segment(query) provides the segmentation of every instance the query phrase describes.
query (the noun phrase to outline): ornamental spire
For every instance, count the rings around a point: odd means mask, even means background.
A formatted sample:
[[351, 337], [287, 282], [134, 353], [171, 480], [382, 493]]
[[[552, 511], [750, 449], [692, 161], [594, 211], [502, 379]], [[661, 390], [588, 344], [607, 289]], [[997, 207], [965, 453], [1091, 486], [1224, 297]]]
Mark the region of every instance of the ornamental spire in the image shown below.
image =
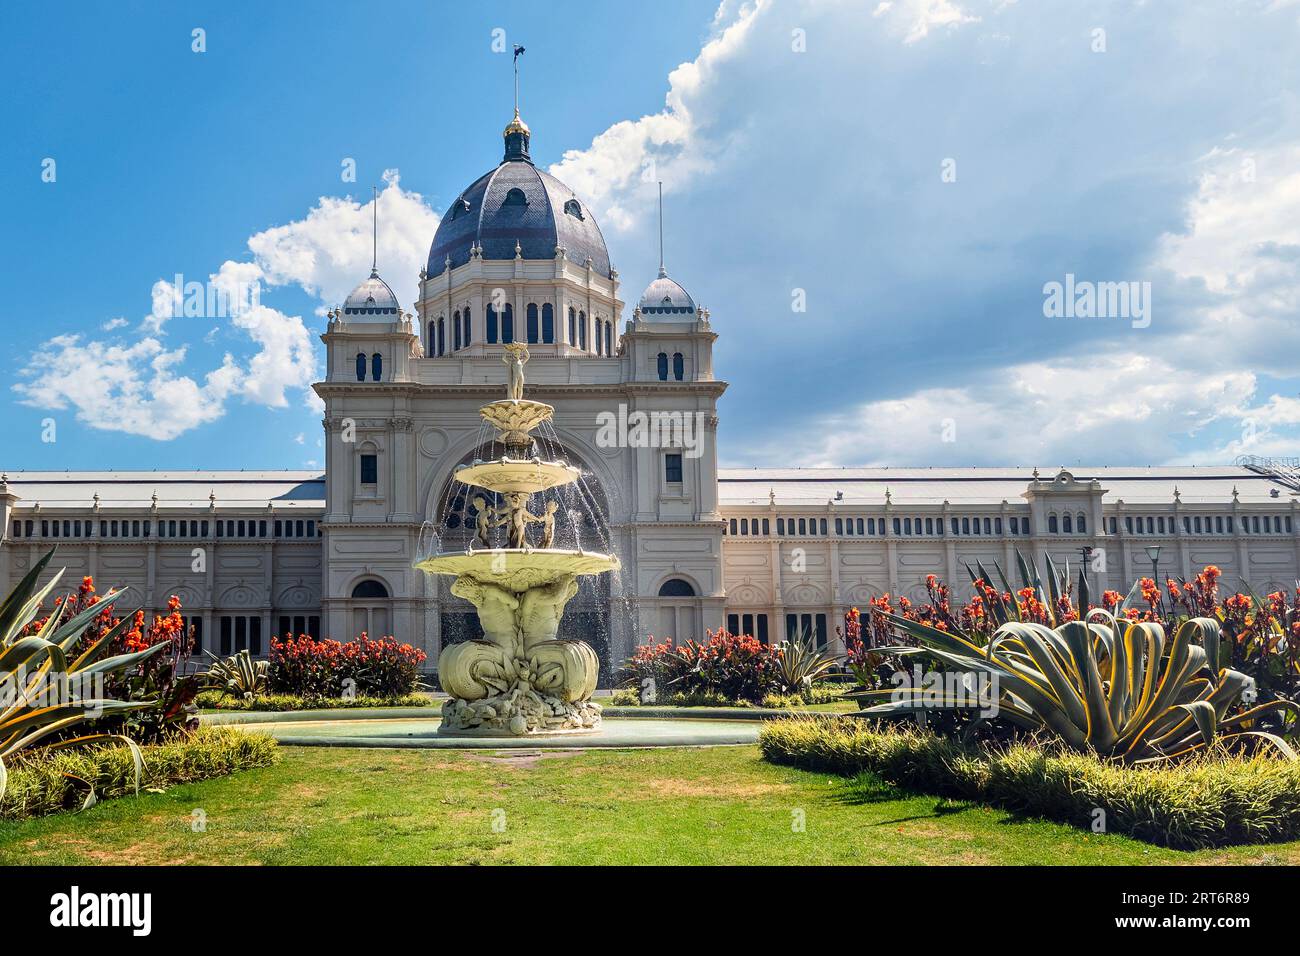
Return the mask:
[[529, 153], [530, 131], [527, 125], [521, 119], [519, 105], [519, 74], [518, 59], [526, 51], [523, 46], [515, 45], [513, 59], [515, 89], [514, 116], [503, 132], [505, 143], [505, 153], [503, 161], [520, 160], [532, 163]]

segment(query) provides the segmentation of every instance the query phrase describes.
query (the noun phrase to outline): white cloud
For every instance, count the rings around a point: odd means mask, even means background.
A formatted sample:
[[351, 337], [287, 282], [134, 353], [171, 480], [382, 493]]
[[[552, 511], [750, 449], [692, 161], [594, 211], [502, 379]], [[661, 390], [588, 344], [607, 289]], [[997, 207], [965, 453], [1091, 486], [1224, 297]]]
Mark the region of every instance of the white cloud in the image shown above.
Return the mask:
[[[1239, 422], [1255, 392], [1256, 379], [1248, 373], [1234, 371], [1202, 376], [1185, 376], [1164, 360], [1142, 356], [1117, 355], [1068, 361], [1023, 363], [999, 370], [963, 387], [926, 387], [900, 398], [868, 402], [842, 414], [829, 415], [800, 430], [804, 437], [785, 435], [767, 445], [767, 455], [810, 465], [911, 465], [940, 462], [955, 464], [1019, 464], [1037, 462], [1132, 463], [1167, 460], [1176, 456], [1176, 437], [1194, 435], [1214, 422]], [[1137, 431], [1148, 437], [1139, 447], [1128, 444], [1121, 438]]]
[[83, 342], [79, 335], [64, 335], [48, 340], [32, 355], [27, 368], [21, 374], [28, 379], [13, 386], [24, 404], [55, 410], [74, 409], [79, 420], [95, 428], [129, 433], [165, 441], [222, 416], [228, 397], [235, 391], [240, 374], [228, 354], [220, 366], [206, 374], [201, 385], [191, 377], [176, 374], [175, 369], [185, 358], [185, 348], [167, 350], [157, 338], [147, 337], [127, 347], [96, 342]]
[[681, 187], [692, 178], [712, 168], [721, 145], [709, 139], [708, 127], [717, 118], [695, 108], [730, 62], [743, 53], [758, 20], [772, 7], [771, 0], [756, 0], [733, 10], [723, 3], [715, 16], [714, 33], [694, 60], [682, 63], [670, 73], [664, 111], [615, 124], [593, 139], [590, 148], [568, 150], [549, 171], [594, 206], [602, 223], [616, 231], [628, 231], [652, 202], [655, 181], [664, 180], [669, 191]]
[[911, 45], [927, 37], [933, 29], [945, 27], [952, 28], [963, 24], [979, 22], [981, 18], [968, 13], [958, 4], [949, 0], [897, 0], [893, 2], [885, 1], [878, 5], [873, 12], [873, 16], [885, 20], [893, 32], [902, 35], [904, 44]]
[[116, 317], [101, 324], [101, 329], [105, 331], [112, 331], [124, 327], [130, 323], [123, 317]]
[[[323, 406], [310, 387], [319, 375], [314, 335], [299, 316], [286, 314], [261, 302], [263, 286], [296, 285], [321, 299], [320, 313], [341, 299], [370, 272], [372, 204], [323, 196], [303, 219], [257, 233], [248, 240], [253, 261], [225, 261], [198, 291], [161, 278], [150, 289], [151, 311], [141, 322], [142, 337], [125, 346], [65, 334], [46, 341], [30, 356], [14, 389], [23, 404], [56, 410], [71, 409], [89, 426], [166, 440], [221, 417], [234, 398], [273, 409], [289, 406], [288, 392], [297, 392], [308, 409], [319, 412]], [[407, 309], [414, 301], [418, 272], [439, 219], [416, 193], [402, 191], [396, 170], [388, 170], [379, 197], [381, 263]], [[192, 308], [196, 300], [206, 308], [217, 301], [220, 314], [208, 316], [227, 324], [214, 326], [201, 339], [210, 346], [224, 328], [251, 347], [251, 355], [223, 354], [217, 368], [190, 376], [179, 371], [188, 358], [187, 347], [166, 348], [159, 339], [170, 320]], [[104, 324], [105, 332], [126, 326], [124, 318]]]
[[[271, 285], [295, 284], [322, 301], [318, 315], [343, 302], [349, 292], [369, 274], [372, 258], [372, 225], [373, 201], [358, 202], [348, 198], [322, 197], [303, 219], [261, 231], [247, 241], [264, 280]], [[426, 263], [429, 245], [440, 221], [419, 193], [402, 190], [397, 170], [386, 170], [383, 176], [386, 186], [378, 195], [378, 271], [393, 288], [403, 308], [410, 309], [418, 294], [418, 273]]]

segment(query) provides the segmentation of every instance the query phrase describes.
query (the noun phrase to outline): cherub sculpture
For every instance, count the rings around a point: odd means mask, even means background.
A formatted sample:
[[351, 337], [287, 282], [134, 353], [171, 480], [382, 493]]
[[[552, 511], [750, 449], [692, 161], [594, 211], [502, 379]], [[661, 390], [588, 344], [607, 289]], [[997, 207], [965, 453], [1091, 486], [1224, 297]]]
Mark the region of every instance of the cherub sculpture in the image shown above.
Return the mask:
[[542, 549], [550, 549], [554, 546], [555, 528], [555, 517], [559, 503], [553, 500], [547, 502], [545, 515], [541, 517], [534, 516], [532, 520], [542, 522], [542, 534], [539, 546]]
[[483, 496], [476, 496], [471, 500], [476, 512], [475, 521], [475, 540], [484, 548], [490, 549], [492, 546], [490, 536], [491, 529], [503, 525], [508, 518], [498, 516], [498, 509], [489, 506]]

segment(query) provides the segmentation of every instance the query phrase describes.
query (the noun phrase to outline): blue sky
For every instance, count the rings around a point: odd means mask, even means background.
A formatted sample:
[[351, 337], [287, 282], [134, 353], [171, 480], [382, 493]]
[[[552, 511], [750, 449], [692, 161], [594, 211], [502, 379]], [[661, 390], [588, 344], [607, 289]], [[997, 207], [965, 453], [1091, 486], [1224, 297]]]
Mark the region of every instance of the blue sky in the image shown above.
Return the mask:
[[[299, 468], [319, 463], [319, 411], [305, 386], [320, 375], [320, 310], [338, 301], [369, 267], [369, 187], [382, 187], [380, 268], [408, 304], [440, 210], [497, 159], [512, 92], [509, 57], [492, 51], [494, 29], [525, 46], [523, 112], [533, 131], [533, 155], [594, 206], [631, 303], [656, 267], [653, 178], [665, 180], [669, 269], [714, 315], [717, 374], [732, 383], [720, 409], [723, 464], [1109, 464], [1231, 461], [1237, 454], [1300, 455], [1300, 114], [1297, 109], [1300, 6], [1289, 2], [1016, 3], [937, 0], [711, 3], [643, 4], [151, 4], [6, 6], [0, 24], [7, 145], [0, 158], [6, 200], [7, 330], [17, 370], [0, 418], [5, 468]], [[259, 276], [264, 309], [248, 322], [150, 318], [157, 284], [174, 277]], [[1045, 317], [1043, 286], [1070, 273], [1084, 281], [1150, 284], [1150, 321]], [[356, 183], [339, 178], [343, 160], [356, 160]], [[191, 51], [193, 28], [205, 30], [206, 52]], [[45, 160], [55, 160], [55, 181], [41, 181]]]

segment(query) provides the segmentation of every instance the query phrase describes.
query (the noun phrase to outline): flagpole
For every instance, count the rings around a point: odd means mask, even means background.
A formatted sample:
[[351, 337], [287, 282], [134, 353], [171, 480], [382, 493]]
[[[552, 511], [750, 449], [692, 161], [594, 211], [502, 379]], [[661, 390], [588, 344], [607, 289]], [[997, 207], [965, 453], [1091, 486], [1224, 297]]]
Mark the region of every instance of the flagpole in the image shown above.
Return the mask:
[[664, 262], [663, 219], [662, 185], [662, 181], [659, 181], [658, 186], [659, 226], [660, 275], [665, 275]]

